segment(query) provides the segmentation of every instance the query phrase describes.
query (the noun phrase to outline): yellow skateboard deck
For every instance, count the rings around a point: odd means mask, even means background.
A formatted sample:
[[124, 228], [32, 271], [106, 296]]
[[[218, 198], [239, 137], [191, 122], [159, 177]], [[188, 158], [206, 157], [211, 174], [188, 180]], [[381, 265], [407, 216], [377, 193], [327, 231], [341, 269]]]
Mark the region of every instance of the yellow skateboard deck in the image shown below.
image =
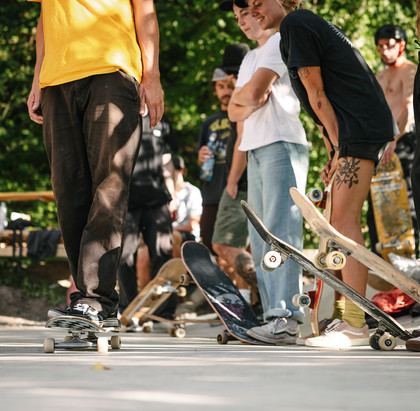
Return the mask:
[[388, 254], [392, 253], [410, 258], [415, 254], [415, 243], [414, 232], [408, 199], [406, 183], [403, 177], [403, 171], [398, 156], [394, 153], [389, 163], [385, 164], [381, 164], [372, 180], [370, 191], [372, 200], [373, 210], [378, 239], [378, 243], [372, 245], [382, 256], [386, 261], [390, 262]]

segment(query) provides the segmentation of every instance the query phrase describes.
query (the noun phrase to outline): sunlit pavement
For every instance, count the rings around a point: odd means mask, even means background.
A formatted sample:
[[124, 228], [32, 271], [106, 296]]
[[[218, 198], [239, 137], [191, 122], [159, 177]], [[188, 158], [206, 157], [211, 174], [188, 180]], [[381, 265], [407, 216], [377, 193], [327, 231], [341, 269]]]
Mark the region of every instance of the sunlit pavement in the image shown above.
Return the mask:
[[214, 337], [224, 328], [201, 324], [187, 326], [187, 336], [182, 339], [170, 337], [167, 333], [150, 333], [122, 334], [122, 348], [105, 354], [93, 352], [56, 351], [53, 355], [43, 353], [43, 339], [48, 336], [60, 339], [66, 335], [65, 331], [47, 330], [41, 327], [0, 328], [0, 410], [133, 410], [211, 410], [414, 410], [420, 410], [420, 353], [407, 352], [402, 342], [391, 352], [375, 351], [368, 347], [339, 351], [321, 350], [295, 346], [254, 346], [231, 342], [227, 345], [218, 345]]

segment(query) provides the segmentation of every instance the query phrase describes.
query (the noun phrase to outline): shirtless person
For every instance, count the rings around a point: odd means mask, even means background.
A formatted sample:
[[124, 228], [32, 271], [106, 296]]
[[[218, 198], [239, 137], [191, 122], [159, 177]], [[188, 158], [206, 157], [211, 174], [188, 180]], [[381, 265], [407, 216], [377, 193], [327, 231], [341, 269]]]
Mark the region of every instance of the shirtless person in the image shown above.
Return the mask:
[[[388, 104], [398, 125], [400, 133], [390, 145], [384, 156], [383, 160], [386, 164], [390, 160], [394, 150], [400, 159], [406, 181], [411, 213], [415, 230], [416, 245], [415, 250], [418, 257], [418, 233], [417, 222], [412, 193], [410, 175], [413, 162], [416, 143], [413, 106], [413, 85], [417, 66], [406, 58], [404, 54], [406, 43], [406, 34], [401, 27], [392, 24], [388, 24], [379, 28], [375, 35], [375, 42], [383, 63], [386, 65], [385, 69], [377, 73], [376, 77], [384, 92]], [[373, 214], [369, 213], [368, 221], [372, 244], [376, 244], [377, 240], [373, 218]]]

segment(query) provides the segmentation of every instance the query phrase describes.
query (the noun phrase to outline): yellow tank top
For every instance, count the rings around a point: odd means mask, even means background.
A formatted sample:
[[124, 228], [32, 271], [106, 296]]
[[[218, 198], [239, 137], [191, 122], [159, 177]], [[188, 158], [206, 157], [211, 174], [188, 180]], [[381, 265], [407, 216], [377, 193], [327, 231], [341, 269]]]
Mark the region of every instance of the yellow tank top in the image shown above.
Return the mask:
[[130, 0], [28, 0], [42, 2], [45, 54], [40, 75], [40, 87], [44, 87], [61, 84], [94, 75], [110, 73], [121, 69], [141, 82], [142, 71], [140, 47], [137, 42], [132, 5]]

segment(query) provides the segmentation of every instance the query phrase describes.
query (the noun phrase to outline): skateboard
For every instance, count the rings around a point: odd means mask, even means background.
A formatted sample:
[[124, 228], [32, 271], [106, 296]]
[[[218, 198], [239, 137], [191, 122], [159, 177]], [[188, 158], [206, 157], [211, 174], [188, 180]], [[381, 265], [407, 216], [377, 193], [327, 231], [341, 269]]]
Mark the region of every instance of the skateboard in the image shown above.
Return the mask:
[[226, 332], [220, 333], [217, 337], [218, 344], [226, 344], [230, 339], [235, 339], [245, 343], [261, 345], [270, 345], [264, 342], [259, 341], [247, 335], [247, 330], [254, 327], [262, 325], [251, 308], [246, 302], [232, 281], [220, 268], [206, 246], [196, 242], [190, 241], [184, 243], [181, 250], [182, 258], [193, 280], [203, 293], [209, 304], [217, 314], [226, 328]]
[[46, 338], [44, 341], [44, 353], [54, 353], [56, 349], [73, 350], [80, 350], [95, 349], [101, 353], [107, 353], [110, 344], [112, 349], [121, 349], [121, 337], [116, 335], [110, 337], [106, 336], [97, 336], [97, 334], [105, 334], [113, 331], [116, 332], [121, 329], [118, 327], [108, 327], [105, 320], [101, 327], [90, 320], [75, 316], [67, 316], [65, 315], [52, 318], [48, 320], [45, 326], [47, 328], [62, 328], [67, 330], [70, 335], [64, 338], [64, 342], [56, 342], [54, 338]]
[[[120, 319], [123, 326], [127, 325], [133, 317], [138, 318], [139, 327], [149, 320], [149, 315], [153, 315], [172, 294], [175, 293], [182, 297], [186, 295], [186, 289], [179, 286], [186, 285], [186, 276], [187, 270], [184, 264], [180, 258], [175, 258], [166, 262], [160, 269], [154, 279], [147, 284], [127, 307], [122, 314]], [[177, 336], [184, 333], [174, 330], [180, 328], [180, 324], [176, 324], [173, 329], [169, 330], [170, 335]]]
[[[307, 193], [307, 197], [318, 207], [323, 210], [324, 218], [330, 222], [332, 206], [332, 198], [331, 189], [335, 176], [335, 172], [329, 183], [322, 192], [320, 189], [312, 189]], [[319, 327], [319, 318], [318, 314], [323, 288], [323, 283], [319, 278], [315, 277], [315, 281], [314, 290], [310, 291], [307, 293], [311, 299], [311, 302], [309, 306], [310, 310], [310, 319], [312, 331], [311, 337], [319, 336], [320, 332]], [[321, 269], [325, 264], [325, 260], [328, 249], [328, 243], [320, 238], [317, 256], [320, 267]]]
[[370, 191], [372, 201], [374, 217], [378, 238], [378, 243], [374, 245], [376, 250], [387, 262], [391, 262], [388, 256], [390, 252], [404, 257], [411, 258], [415, 253], [415, 244], [414, 231], [410, 211], [406, 183], [403, 177], [403, 171], [398, 156], [394, 153], [390, 161], [386, 164], [382, 163], [379, 167], [376, 174], [372, 179]]
[[[377, 243], [372, 245], [376, 250], [387, 262], [392, 263], [388, 254], [393, 253], [404, 257], [411, 258], [415, 253], [415, 242], [413, 225], [409, 205], [406, 182], [404, 179], [402, 167], [398, 156], [394, 153], [391, 159], [387, 164], [381, 163], [375, 175], [372, 179], [370, 191], [372, 206], [378, 241]], [[384, 291], [391, 290], [393, 286], [370, 272], [368, 282], [371, 286], [379, 290]]]
[[[370, 345], [373, 349], [390, 351], [396, 346], [396, 336], [406, 341], [414, 336], [404, 328], [395, 320], [366, 298], [328, 271], [316, 267], [316, 265], [301, 252], [292, 246], [271, 234], [260, 219], [244, 200], [242, 206], [248, 218], [262, 239], [271, 246], [271, 251], [263, 258], [264, 264], [268, 264], [269, 268], [276, 268], [283, 262], [289, 258], [294, 261], [313, 274], [322, 281], [347, 298], [351, 300], [359, 307], [378, 321], [378, 328], [374, 334], [370, 337]], [[307, 305], [307, 296], [303, 294], [293, 299], [295, 304], [301, 306]], [[307, 201], [315, 208], [309, 200]]]
[[328, 253], [326, 259], [327, 268], [334, 270], [341, 269], [345, 264], [346, 258], [350, 255], [370, 269], [375, 273], [398, 288], [418, 302], [420, 302], [420, 284], [409, 278], [392, 266], [383, 259], [361, 245], [341, 234], [330, 225], [307, 197], [301, 194], [296, 188], [292, 187], [290, 193], [294, 202], [312, 229], [322, 238], [326, 239], [333, 250]]

